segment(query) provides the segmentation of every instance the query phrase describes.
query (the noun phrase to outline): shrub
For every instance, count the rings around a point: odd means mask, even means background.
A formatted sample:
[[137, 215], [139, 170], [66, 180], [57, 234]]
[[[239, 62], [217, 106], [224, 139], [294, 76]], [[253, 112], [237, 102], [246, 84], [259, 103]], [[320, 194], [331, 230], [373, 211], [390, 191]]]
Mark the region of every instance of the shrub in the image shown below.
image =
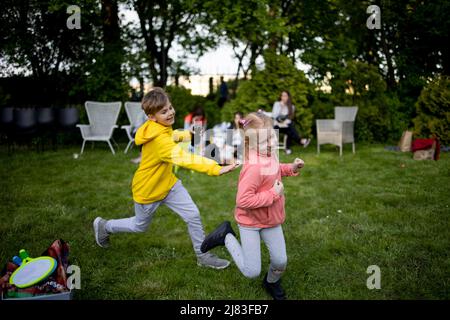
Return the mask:
[[173, 126], [174, 129], [179, 128], [183, 128], [184, 124], [184, 117], [194, 109], [194, 108], [199, 106], [203, 108], [205, 111], [207, 122], [208, 127], [211, 127], [219, 122], [220, 122], [220, 110], [219, 110], [216, 102], [209, 100], [202, 96], [196, 95], [192, 95], [190, 90], [184, 87], [180, 86], [169, 86], [164, 90], [169, 94], [172, 104], [176, 111], [176, 117], [175, 122]]
[[264, 54], [265, 68], [262, 70], [256, 70], [252, 75], [251, 80], [242, 81], [238, 87], [236, 98], [225, 105], [222, 111], [222, 121], [231, 121], [235, 112], [240, 110], [244, 114], [262, 109], [271, 112], [273, 103], [278, 100], [280, 93], [284, 90], [288, 90], [291, 94], [293, 102], [296, 108], [295, 119], [294, 123], [302, 136], [306, 135], [310, 135], [313, 116], [311, 110], [307, 106], [307, 93], [310, 88], [309, 84], [303, 72], [297, 69], [288, 57], [274, 54], [273, 52], [268, 51]]
[[399, 139], [403, 130], [407, 128], [409, 120], [400, 112], [401, 104], [397, 96], [393, 93], [386, 92], [387, 87], [383, 78], [379, 73], [376, 67], [360, 61], [348, 61], [344, 69], [330, 81], [332, 88], [332, 93], [330, 99], [334, 106], [358, 106], [358, 112], [355, 124], [355, 138], [359, 140], [372, 142], [376, 141], [380, 142], [395, 141]]
[[433, 135], [437, 136], [443, 144], [450, 144], [450, 78], [446, 76], [440, 76], [435, 79], [424, 87], [416, 103], [416, 110], [417, 116], [413, 119], [414, 125], [414, 131], [418, 136], [429, 137]]

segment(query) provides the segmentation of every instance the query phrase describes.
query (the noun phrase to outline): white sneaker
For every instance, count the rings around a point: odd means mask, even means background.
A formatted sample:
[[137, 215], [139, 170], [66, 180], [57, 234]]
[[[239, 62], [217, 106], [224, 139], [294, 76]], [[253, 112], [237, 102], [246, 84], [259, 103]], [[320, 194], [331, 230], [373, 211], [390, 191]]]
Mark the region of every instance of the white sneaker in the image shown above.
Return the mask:
[[100, 217], [98, 217], [94, 220], [93, 225], [94, 229], [95, 239], [98, 245], [103, 248], [108, 248], [110, 243], [109, 242], [109, 235], [107, 231], [106, 230], [106, 220]]
[[303, 146], [305, 148], [310, 144], [311, 140], [312, 139], [304, 139]]
[[197, 256], [197, 265], [203, 267], [209, 267], [215, 269], [223, 269], [227, 268], [230, 264], [229, 260], [222, 259], [218, 257], [214, 254], [207, 252], [208, 253], [201, 254]]

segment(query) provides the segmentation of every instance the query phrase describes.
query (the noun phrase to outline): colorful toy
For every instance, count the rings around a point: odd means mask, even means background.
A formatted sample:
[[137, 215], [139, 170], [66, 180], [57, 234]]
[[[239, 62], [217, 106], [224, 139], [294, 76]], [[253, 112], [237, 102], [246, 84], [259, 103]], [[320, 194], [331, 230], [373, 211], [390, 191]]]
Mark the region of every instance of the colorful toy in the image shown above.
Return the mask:
[[31, 286], [44, 280], [48, 277], [53, 273], [57, 266], [57, 262], [54, 258], [46, 256], [35, 258], [31, 258], [27, 252], [23, 249], [21, 249], [19, 255], [22, 260], [20, 267], [14, 271], [10, 278], [9, 282], [19, 288], [26, 288]]
[[12, 260], [13, 263], [19, 266], [22, 264], [22, 259], [20, 257], [16, 256], [14, 256]]

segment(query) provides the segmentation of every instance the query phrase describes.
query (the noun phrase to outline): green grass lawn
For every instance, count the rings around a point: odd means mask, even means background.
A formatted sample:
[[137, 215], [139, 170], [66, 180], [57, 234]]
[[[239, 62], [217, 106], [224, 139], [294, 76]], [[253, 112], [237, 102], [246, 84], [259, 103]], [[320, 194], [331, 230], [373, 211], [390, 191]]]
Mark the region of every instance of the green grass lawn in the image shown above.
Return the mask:
[[[299, 155], [306, 163], [301, 175], [284, 179], [287, 217], [284, 229], [287, 244], [288, 268], [282, 280], [289, 299], [450, 299], [450, 156], [444, 153], [440, 161], [413, 161], [411, 154], [385, 151], [381, 145], [358, 145], [356, 155], [351, 154], [351, 146], [346, 146], [343, 157], [331, 146], [323, 148], [319, 157], [313, 145], [306, 149], [296, 148], [291, 156], [281, 155], [282, 162], [289, 162]], [[92, 220], [99, 215], [105, 218], [122, 218], [134, 215], [130, 184], [136, 166], [128, 161], [137, 155], [136, 147], [128, 156], [120, 152], [114, 157], [104, 144], [97, 143], [93, 150], [88, 145], [81, 159], [74, 159], [72, 155], [79, 152], [78, 146], [40, 153], [24, 150], [8, 155], [5, 148], [0, 149], [0, 262], [2, 266], [23, 247], [33, 256], [38, 255], [59, 237], [71, 244], [71, 263], [80, 266], [82, 288], [75, 293], [75, 299], [269, 299], [260, 284], [268, 263], [267, 249], [263, 246], [263, 271], [259, 279], [251, 280], [242, 276], [235, 265], [220, 271], [198, 267], [184, 222], [166, 207], [160, 207], [147, 233], [141, 234], [122, 234], [113, 236], [111, 249], [101, 249], [94, 243]], [[225, 219], [234, 221], [233, 212], [239, 170], [217, 178], [180, 169], [178, 175], [198, 206], [207, 233]], [[366, 287], [367, 269], [372, 264], [381, 268], [381, 290], [370, 290]], [[231, 258], [223, 247], [213, 251], [221, 256]]]

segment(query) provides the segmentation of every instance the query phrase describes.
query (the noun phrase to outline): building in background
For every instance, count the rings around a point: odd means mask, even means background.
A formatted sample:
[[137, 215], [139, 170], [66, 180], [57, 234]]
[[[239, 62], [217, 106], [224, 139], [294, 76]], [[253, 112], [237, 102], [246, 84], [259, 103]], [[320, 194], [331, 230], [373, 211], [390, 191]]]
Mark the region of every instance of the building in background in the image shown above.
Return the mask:
[[[225, 82], [231, 81], [235, 79], [235, 75], [228, 74], [206, 74], [202, 75], [192, 75], [188, 77], [179, 77], [179, 85], [191, 90], [191, 94], [198, 95], [207, 96], [210, 92], [210, 78], [212, 78], [213, 84], [213, 90], [216, 91], [220, 85], [220, 78], [223, 76]], [[170, 78], [170, 84], [174, 86], [174, 80]]]
[[[220, 78], [223, 76], [225, 82], [232, 81], [235, 79], [235, 74], [206, 74], [202, 75], [180, 76], [178, 80], [179, 85], [191, 90], [192, 95], [196, 95], [207, 96], [210, 92], [210, 78], [212, 78], [214, 92], [217, 91], [220, 85]], [[139, 82], [135, 79], [129, 83], [131, 87], [138, 91], [140, 90], [139, 86]], [[152, 83], [146, 83], [144, 86], [144, 92], [148, 92], [152, 87]], [[175, 81], [174, 77], [169, 77], [167, 85], [175, 85]], [[229, 89], [231, 84], [228, 84]]]

